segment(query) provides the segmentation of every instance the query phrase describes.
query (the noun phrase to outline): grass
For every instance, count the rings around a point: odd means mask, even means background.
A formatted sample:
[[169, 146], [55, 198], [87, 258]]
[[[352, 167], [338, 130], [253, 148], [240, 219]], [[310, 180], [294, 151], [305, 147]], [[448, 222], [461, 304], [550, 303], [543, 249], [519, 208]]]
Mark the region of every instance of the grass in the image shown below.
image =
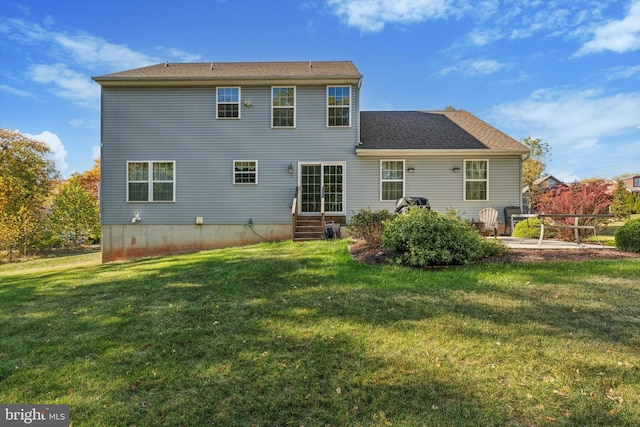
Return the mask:
[[351, 260], [345, 240], [298, 244], [287, 242], [101, 265], [99, 253], [0, 265], [0, 403], [69, 404], [73, 426], [388, 426], [470, 426], [607, 425], [636, 426], [640, 417], [640, 263], [636, 261], [608, 261], [507, 265], [493, 264], [417, 271], [397, 266], [367, 266]]
[[[616, 219], [611, 221], [607, 223], [606, 227], [598, 231], [598, 235], [597, 239], [594, 237], [590, 237], [586, 240], [596, 242], [602, 242], [606, 246], [615, 246], [615, 233], [618, 228], [626, 223], [627, 221], [626, 219], [620, 220]], [[632, 214], [630, 219], [640, 218], [640, 214]]]

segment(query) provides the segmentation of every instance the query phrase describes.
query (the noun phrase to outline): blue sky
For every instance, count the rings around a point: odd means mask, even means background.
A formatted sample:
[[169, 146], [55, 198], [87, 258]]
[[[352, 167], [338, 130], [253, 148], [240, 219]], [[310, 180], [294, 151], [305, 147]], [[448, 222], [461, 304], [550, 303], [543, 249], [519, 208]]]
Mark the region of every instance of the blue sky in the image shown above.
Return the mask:
[[100, 88], [90, 77], [163, 62], [352, 60], [363, 75], [361, 110], [436, 110], [450, 106], [465, 109], [520, 141], [528, 136], [542, 139], [552, 147], [547, 171], [565, 182], [588, 177], [613, 177], [626, 173], [640, 173], [640, 0], [219, 0], [0, 0], [0, 127], [18, 131], [49, 143], [63, 176], [90, 169], [99, 153], [100, 131]]

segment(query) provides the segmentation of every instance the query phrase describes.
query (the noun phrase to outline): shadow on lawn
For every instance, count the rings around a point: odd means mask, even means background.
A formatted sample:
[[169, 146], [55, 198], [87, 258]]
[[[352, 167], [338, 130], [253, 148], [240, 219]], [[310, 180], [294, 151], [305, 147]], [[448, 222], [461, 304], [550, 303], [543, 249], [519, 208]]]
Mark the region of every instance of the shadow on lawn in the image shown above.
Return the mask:
[[[507, 327], [526, 337], [549, 336], [568, 341], [589, 339], [606, 342], [623, 352], [638, 347], [638, 329], [632, 313], [612, 315], [611, 306], [597, 305], [578, 312], [551, 293], [558, 274], [543, 265], [527, 269], [521, 286], [504, 286], [500, 281], [509, 267], [493, 266], [423, 271], [365, 266], [335, 255], [335, 247], [315, 246], [307, 257], [290, 257], [291, 248], [275, 244], [271, 250], [249, 248], [106, 265], [94, 268], [89, 277], [83, 269], [13, 280], [1, 289], [3, 323], [13, 325], [1, 333], [5, 349], [0, 360], [0, 401], [68, 403], [77, 425], [305, 425], [385, 425], [387, 418], [396, 425], [470, 425], [543, 424], [548, 413], [534, 410], [522, 387], [510, 383], [501, 386], [499, 374], [468, 355], [464, 358], [439, 342], [439, 333], [450, 335], [464, 349], [465, 342], [496, 341]], [[597, 400], [575, 394], [547, 396], [553, 417], [562, 417], [555, 406], [570, 408], [570, 423], [598, 425], [601, 421], [629, 423], [623, 412], [609, 415], [610, 403], [599, 389]], [[584, 364], [575, 367], [612, 374], [628, 385], [638, 385], [638, 371]], [[582, 299], [594, 298], [607, 285], [571, 283], [583, 289]], [[639, 299], [640, 289], [628, 285], [619, 297]], [[446, 325], [439, 318], [469, 319]], [[525, 282], [550, 284], [543, 288], [527, 286]], [[441, 331], [429, 331], [431, 322]], [[504, 300], [502, 307], [491, 301]]]

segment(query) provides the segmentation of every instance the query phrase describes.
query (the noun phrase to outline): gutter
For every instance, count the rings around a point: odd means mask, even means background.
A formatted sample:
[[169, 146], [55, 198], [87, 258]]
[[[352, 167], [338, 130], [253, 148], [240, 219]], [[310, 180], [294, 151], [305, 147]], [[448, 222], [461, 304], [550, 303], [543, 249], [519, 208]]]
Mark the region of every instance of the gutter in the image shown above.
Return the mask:
[[389, 156], [412, 157], [430, 156], [431, 157], [450, 156], [473, 155], [480, 155], [484, 156], [491, 155], [525, 155], [530, 152], [520, 149], [492, 149], [488, 148], [484, 149], [368, 149], [356, 148], [356, 155], [359, 157], [374, 157]]

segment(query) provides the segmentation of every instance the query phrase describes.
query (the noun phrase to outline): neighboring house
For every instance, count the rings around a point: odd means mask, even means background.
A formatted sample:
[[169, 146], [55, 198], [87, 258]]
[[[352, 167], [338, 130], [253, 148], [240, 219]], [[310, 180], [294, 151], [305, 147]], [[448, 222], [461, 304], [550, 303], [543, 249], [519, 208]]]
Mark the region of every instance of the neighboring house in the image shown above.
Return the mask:
[[161, 64], [93, 78], [102, 86], [101, 175], [101, 207], [103, 262], [124, 259], [245, 244], [266, 240], [283, 240], [310, 235], [318, 228], [323, 235], [323, 220], [343, 224], [361, 208], [394, 210], [396, 200], [406, 195], [426, 197], [434, 210], [457, 209], [464, 218], [476, 218], [483, 207], [495, 207], [502, 215], [504, 206], [520, 205], [521, 160], [528, 148], [465, 111], [431, 111], [360, 112], [361, 73], [350, 61], [333, 62], [302, 62]]
[[638, 194], [636, 195], [640, 195], [640, 175], [622, 179], [626, 187], [629, 191]]
[[[540, 178], [539, 178], [533, 182], [535, 188], [542, 192], [548, 189], [550, 189], [565, 183], [550, 175], [546, 175]], [[528, 210], [529, 198], [530, 194], [529, 189], [529, 185], [522, 187], [522, 202], [526, 212]]]

